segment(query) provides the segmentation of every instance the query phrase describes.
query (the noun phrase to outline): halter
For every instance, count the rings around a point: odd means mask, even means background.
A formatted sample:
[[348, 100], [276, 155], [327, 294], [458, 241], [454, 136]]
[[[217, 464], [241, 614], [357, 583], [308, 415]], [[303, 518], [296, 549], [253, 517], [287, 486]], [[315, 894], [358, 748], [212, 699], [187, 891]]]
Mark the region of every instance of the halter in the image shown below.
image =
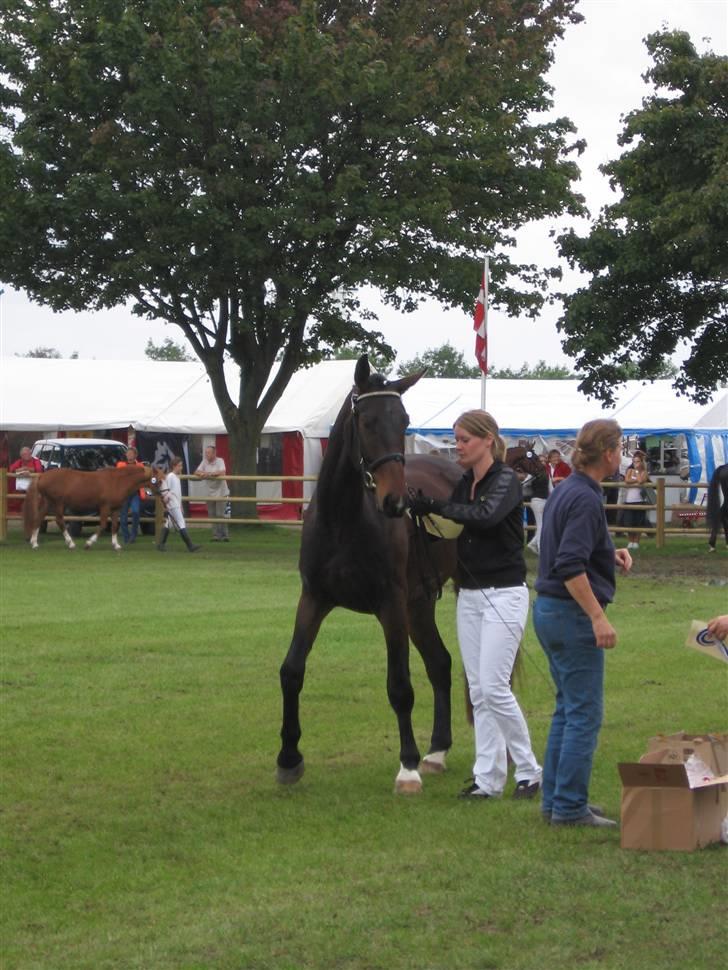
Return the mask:
[[[365, 488], [373, 492], [376, 486], [372, 473], [384, 464], [393, 461], [405, 465], [405, 456], [402, 452], [385, 454], [371, 462], [366, 462], [359, 446], [360, 454], [359, 463], [362, 469]], [[366, 398], [379, 397], [396, 397], [401, 399], [401, 393], [391, 390], [365, 392], [361, 394], [351, 393], [351, 412], [354, 417], [358, 417], [358, 403]], [[355, 421], [354, 426], [358, 444], [358, 426]]]

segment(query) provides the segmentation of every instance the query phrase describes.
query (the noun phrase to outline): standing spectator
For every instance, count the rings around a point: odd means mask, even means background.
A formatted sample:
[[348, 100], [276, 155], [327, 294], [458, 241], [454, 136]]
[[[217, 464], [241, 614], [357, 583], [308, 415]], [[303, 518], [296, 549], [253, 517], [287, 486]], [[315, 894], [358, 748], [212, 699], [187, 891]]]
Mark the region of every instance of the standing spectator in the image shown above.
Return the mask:
[[16, 475], [15, 482], [15, 491], [27, 491], [30, 485], [32, 474], [38, 474], [43, 472], [43, 467], [40, 461], [32, 456], [31, 448], [27, 446], [23, 446], [20, 451], [20, 457], [10, 465], [9, 472]]
[[183, 470], [183, 459], [172, 457], [170, 461], [170, 471], [162, 475], [163, 482], [159, 490], [167, 513], [164, 525], [157, 548], [161, 552], [166, 552], [166, 543], [171, 527], [176, 528], [190, 553], [198, 551], [201, 547], [192, 543], [187, 531], [183, 512], [181, 482], [179, 476]]
[[557, 449], [552, 449], [548, 454], [547, 471], [549, 478], [549, 491], [553, 490], [554, 486], [558, 484], [569, 476], [572, 470], [570, 466], [562, 459], [561, 452]]
[[604, 650], [614, 648], [618, 638], [604, 611], [614, 597], [616, 564], [626, 573], [633, 563], [627, 549], [616, 550], [608, 530], [599, 482], [619, 469], [622, 428], [613, 420], [600, 419], [586, 423], [577, 436], [573, 475], [550, 496], [545, 508], [538, 576], [535, 586], [538, 594], [533, 613], [535, 630], [549, 663], [556, 690], [556, 704], [550, 728], [544, 764], [542, 813], [551, 824], [615, 828], [617, 823], [604, 817], [587, 801], [592, 764], [603, 714]]
[[[120, 510], [120, 527], [124, 544], [129, 544], [135, 542], [139, 531], [141, 504], [141, 500], [145, 492], [141, 489], [125, 499]], [[144, 464], [138, 458], [138, 450], [133, 446], [129, 446], [126, 451], [126, 460], [115, 463], [117, 468]], [[128, 519], [130, 511], [132, 518], [132, 525], [130, 534]]]
[[[226, 500], [230, 493], [227, 482], [224, 477], [226, 473], [226, 468], [224, 460], [218, 457], [214, 446], [207, 446], [205, 450], [204, 458], [196, 469], [195, 475], [203, 480], [203, 492], [207, 498], [207, 509], [208, 517], [223, 519], [225, 514]], [[228, 531], [226, 521], [214, 522], [212, 541], [229, 541]]]
[[[644, 503], [643, 488], [648, 479], [648, 474], [645, 462], [646, 454], [637, 449], [632, 455], [632, 463], [625, 473], [624, 479], [626, 487], [624, 505], [639, 505]], [[628, 533], [628, 549], [639, 549], [639, 541], [641, 533], [641, 529], [647, 526], [647, 515], [646, 510], [637, 508], [625, 508], [623, 512], [622, 522]]]
[[548, 474], [544, 468], [543, 474], [535, 475], [530, 484], [531, 493], [530, 502], [536, 528], [534, 536], [527, 544], [527, 548], [535, 554], [539, 555], [543, 515], [544, 508], [549, 494], [550, 483]]
[[482, 799], [502, 795], [507, 778], [507, 754], [514, 761], [516, 786], [512, 797], [522, 799], [535, 798], [540, 788], [542, 770], [533, 753], [527, 723], [510, 687], [511, 676], [527, 618], [529, 599], [523, 545], [523, 511], [521, 487], [514, 471], [504, 463], [506, 448], [494, 418], [483, 410], [472, 410], [460, 415], [454, 426], [457, 460], [465, 472], [448, 502], [420, 495], [411, 501], [411, 510], [416, 516], [433, 512], [465, 526], [458, 538], [458, 566], [457, 633], [473, 709], [476, 753], [472, 783], [461, 791], [460, 797]]

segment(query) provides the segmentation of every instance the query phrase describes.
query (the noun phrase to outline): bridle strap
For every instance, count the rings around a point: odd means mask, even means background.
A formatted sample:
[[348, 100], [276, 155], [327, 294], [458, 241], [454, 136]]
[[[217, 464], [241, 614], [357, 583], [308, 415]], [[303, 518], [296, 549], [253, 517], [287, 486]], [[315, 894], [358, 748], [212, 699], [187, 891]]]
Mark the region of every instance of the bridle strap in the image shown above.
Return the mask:
[[[370, 463], [366, 462], [363, 455], [360, 455], [360, 464], [364, 473], [365, 487], [371, 491], [375, 488], [372, 474], [376, 469], [389, 462], [396, 462], [405, 465], [405, 457], [403, 453], [390, 453], [379, 457]], [[359, 395], [353, 392], [351, 396], [351, 406], [352, 414], [356, 417], [358, 413], [357, 408], [359, 401], [374, 397], [396, 397], [401, 399], [401, 394], [393, 390], [370, 391]]]

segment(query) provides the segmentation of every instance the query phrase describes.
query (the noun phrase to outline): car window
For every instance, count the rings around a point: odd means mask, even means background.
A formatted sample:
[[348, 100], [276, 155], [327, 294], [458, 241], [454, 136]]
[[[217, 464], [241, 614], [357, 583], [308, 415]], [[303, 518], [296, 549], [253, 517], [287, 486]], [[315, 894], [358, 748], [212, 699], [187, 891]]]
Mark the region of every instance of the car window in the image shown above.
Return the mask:
[[106, 445], [79, 446], [69, 446], [64, 449], [64, 464], [77, 470], [92, 471], [107, 466], [114, 467], [119, 460], [124, 460], [125, 452], [124, 446]]
[[47, 461], [50, 467], [60, 467], [62, 463], [62, 456], [60, 446], [56, 446], [47, 450]]

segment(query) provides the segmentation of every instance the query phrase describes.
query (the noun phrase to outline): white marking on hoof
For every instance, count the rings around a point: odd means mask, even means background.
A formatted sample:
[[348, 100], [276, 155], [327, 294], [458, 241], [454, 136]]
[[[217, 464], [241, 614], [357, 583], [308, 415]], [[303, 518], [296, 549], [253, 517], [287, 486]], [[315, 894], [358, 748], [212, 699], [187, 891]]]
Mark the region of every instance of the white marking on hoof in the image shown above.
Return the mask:
[[70, 534], [67, 530], [64, 530], [63, 535], [64, 540], [69, 550], [75, 548], [75, 544]]
[[35, 529], [32, 533], [30, 538], [30, 542], [31, 548], [36, 549], [38, 548], [38, 539], [39, 529]]
[[401, 765], [395, 781], [395, 793], [400, 794], [420, 794], [422, 791], [422, 781], [418, 770], [410, 770]]
[[85, 544], [85, 548], [88, 549], [92, 548], [98, 537], [99, 536], [95, 533], [89, 537]]
[[115, 535], [113, 536], [112, 537], [112, 544], [113, 548], [117, 551], [121, 551], [123, 549], [122, 545], [119, 544]]
[[421, 774], [442, 774], [447, 770], [446, 759], [447, 755], [447, 751], [435, 751], [427, 754], [421, 761], [419, 768]]

